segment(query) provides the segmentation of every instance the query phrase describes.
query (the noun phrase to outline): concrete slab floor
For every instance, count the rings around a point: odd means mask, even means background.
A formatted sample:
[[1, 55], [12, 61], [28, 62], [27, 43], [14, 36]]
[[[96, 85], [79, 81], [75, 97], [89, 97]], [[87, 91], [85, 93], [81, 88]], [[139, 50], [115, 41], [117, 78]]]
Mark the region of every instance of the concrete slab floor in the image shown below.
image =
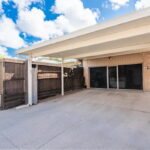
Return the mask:
[[18, 110], [12, 109], [0, 112], [0, 149], [70, 149], [95, 149], [116, 150], [120, 149], [135, 150], [150, 150], [150, 93], [146, 93], [139, 91], [122, 91], [112, 90], [88, 89], [90, 90], [85, 90], [62, 97], [53, 98], [53, 100], [44, 102], [37, 105], [31, 107]]

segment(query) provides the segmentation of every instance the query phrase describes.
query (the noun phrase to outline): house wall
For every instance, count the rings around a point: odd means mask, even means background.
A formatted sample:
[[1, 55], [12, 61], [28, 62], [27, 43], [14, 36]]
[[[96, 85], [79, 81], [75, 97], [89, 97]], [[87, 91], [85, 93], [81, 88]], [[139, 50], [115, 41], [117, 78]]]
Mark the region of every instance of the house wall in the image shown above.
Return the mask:
[[144, 72], [144, 80], [143, 83], [145, 92], [146, 91], [150, 91], [150, 53], [148, 54], [149, 53], [145, 54], [144, 55], [144, 64], [143, 62], [144, 70], [143, 68]]
[[83, 60], [84, 72], [85, 80], [87, 88], [90, 88], [90, 77], [89, 68], [92, 67], [110, 66], [124, 65], [127, 64], [137, 64], [142, 63], [143, 65], [143, 87], [144, 91], [150, 91], [150, 68], [148, 70], [147, 66], [149, 66], [150, 67], [150, 52], [146, 53], [139, 53], [135, 54], [125, 55], [110, 57], [103, 58], [91, 59]]

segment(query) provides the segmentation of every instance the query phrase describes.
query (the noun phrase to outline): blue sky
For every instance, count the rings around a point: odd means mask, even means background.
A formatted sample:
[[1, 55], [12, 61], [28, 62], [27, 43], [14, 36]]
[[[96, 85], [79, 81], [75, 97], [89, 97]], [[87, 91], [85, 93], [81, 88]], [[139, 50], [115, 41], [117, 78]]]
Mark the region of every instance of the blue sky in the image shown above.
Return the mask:
[[34, 44], [38, 42], [52, 39], [77, 30], [81, 28], [112, 19], [116, 17], [121, 16], [134, 11], [145, 8], [150, 6], [150, 0], [0, 0], [0, 55], [7, 57], [17, 57], [15, 54], [15, 50]]

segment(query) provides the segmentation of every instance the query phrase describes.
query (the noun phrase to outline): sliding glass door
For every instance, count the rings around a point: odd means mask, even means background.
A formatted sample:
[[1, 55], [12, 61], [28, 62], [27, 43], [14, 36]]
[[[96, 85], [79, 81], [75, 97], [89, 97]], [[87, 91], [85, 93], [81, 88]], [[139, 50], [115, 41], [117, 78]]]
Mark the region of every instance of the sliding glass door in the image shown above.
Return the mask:
[[104, 67], [100, 67], [90, 68], [90, 83], [91, 87], [96, 88], [102, 88], [119, 89], [143, 89], [143, 85], [142, 70], [142, 64], [137, 64], [133, 65], [133, 64], [131, 65], [122, 65], [116, 66]]
[[107, 68], [105, 67], [93, 67], [95, 68], [90, 68], [90, 86], [93, 88], [107, 88]]
[[122, 89], [143, 89], [143, 84], [142, 86], [143, 81], [142, 76], [142, 64], [137, 64], [133, 65], [120, 65], [118, 69], [119, 71], [119, 88]]

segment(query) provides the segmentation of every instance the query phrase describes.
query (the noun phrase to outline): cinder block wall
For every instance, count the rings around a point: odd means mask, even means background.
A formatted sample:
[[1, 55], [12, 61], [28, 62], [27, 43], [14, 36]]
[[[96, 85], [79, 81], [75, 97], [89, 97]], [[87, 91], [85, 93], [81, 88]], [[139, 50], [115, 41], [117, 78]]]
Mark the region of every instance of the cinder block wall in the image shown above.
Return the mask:
[[148, 53], [139, 53], [135, 54], [123, 55], [111, 57], [102, 58], [92, 59], [83, 60], [84, 72], [85, 80], [87, 88], [90, 88], [90, 76], [89, 69], [90, 67], [94, 67], [111, 66], [123, 65], [132, 64], [143, 64], [143, 87], [144, 91], [150, 91], [150, 69], [147, 68], [148, 65], [150, 68], [150, 52], [146, 52]]

